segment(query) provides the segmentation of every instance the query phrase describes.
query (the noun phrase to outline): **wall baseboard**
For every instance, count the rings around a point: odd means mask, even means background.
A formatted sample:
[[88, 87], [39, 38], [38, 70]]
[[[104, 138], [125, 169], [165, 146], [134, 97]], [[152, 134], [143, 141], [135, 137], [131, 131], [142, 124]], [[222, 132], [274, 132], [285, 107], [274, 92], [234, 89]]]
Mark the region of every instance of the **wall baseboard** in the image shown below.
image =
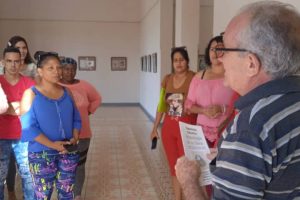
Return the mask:
[[153, 122], [155, 121], [155, 118], [152, 116], [151, 115], [140, 103], [139, 106], [150, 120]]
[[138, 103], [102, 103], [101, 106], [108, 107], [117, 107], [132, 106], [140, 106], [140, 104]]
[[106, 107], [120, 107], [133, 106], [137, 106], [141, 108], [142, 110], [151, 121], [154, 122], [155, 118], [152, 116], [151, 115], [140, 103], [102, 103], [101, 106]]

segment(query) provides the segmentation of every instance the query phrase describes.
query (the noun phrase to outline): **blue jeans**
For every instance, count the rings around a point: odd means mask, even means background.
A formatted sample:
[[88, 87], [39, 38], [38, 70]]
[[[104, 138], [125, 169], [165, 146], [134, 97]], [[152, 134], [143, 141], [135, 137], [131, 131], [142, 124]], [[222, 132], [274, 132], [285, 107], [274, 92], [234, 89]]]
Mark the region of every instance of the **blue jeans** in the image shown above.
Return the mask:
[[24, 200], [33, 200], [35, 199], [33, 187], [33, 181], [30, 173], [28, 159], [28, 142], [22, 142], [18, 140], [6, 140], [0, 139], [0, 200], [4, 200], [4, 182], [6, 178], [8, 170], [9, 160], [10, 160], [11, 150], [14, 152], [17, 164], [18, 170], [19, 173], [22, 180], [22, 184], [23, 196]]

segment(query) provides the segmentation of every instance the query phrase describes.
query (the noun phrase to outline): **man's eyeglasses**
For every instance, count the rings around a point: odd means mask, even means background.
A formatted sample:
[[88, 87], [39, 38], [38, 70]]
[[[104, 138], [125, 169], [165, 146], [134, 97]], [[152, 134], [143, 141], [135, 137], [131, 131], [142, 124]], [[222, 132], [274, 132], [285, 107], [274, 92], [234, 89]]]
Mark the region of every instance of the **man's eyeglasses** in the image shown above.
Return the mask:
[[250, 52], [250, 51], [246, 49], [236, 48], [214, 48], [210, 50], [214, 51], [216, 54], [217, 58], [219, 58], [223, 56], [225, 52], [231, 52], [229, 51], [236, 52]]

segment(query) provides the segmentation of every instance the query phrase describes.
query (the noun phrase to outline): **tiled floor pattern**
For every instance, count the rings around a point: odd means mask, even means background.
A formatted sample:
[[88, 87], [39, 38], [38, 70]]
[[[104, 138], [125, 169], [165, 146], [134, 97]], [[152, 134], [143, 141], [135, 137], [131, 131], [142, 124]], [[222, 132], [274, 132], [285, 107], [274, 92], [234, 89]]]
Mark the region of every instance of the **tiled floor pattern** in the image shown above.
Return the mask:
[[[86, 178], [82, 195], [82, 199], [87, 200], [172, 200], [173, 196], [168, 169], [165, 159], [164, 152], [160, 141], [156, 150], [150, 150], [150, 143], [149, 134], [152, 128], [152, 124], [140, 108], [136, 106], [122, 107], [103, 106], [91, 117], [91, 123], [93, 135], [86, 165]], [[17, 183], [18, 199], [21, 199], [20, 187]], [[55, 193], [52, 199], [56, 199]]]

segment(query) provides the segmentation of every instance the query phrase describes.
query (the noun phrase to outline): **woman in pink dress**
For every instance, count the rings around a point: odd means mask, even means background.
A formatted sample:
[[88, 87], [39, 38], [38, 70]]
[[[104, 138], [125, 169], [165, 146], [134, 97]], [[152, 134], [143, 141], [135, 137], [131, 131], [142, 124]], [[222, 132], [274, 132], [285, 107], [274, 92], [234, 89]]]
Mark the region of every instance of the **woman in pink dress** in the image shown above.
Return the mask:
[[218, 140], [220, 133], [224, 128], [229, 120], [231, 115], [233, 114], [233, 106], [234, 100], [237, 96], [234, 91], [227, 87], [223, 86], [224, 72], [223, 64], [217, 59], [217, 56], [214, 50], [218, 47], [224, 47], [223, 43], [222, 36], [216, 36], [210, 40], [206, 49], [205, 54], [205, 61], [207, 65], [206, 69], [199, 71], [194, 77], [190, 85], [187, 99], [185, 103], [187, 113], [197, 113], [197, 124], [201, 126], [205, 135], [209, 147], [214, 147]]
[[[193, 113], [197, 114], [197, 125], [201, 126], [208, 144], [209, 148], [215, 147], [218, 141], [221, 131], [223, 131], [227, 124], [233, 116], [233, 104], [238, 95], [231, 89], [223, 85], [224, 75], [224, 68], [222, 63], [216, 58], [218, 57], [214, 48], [219, 48], [224, 47], [222, 36], [213, 37], [208, 44], [205, 51], [205, 62], [207, 66], [204, 70], [199, 71], [194, 77], [191, 82], [187, 98], [185, 102], [185, 109], [187, 113]], [[206, 185], [206, 189], [208, 196], [211, 196], [211, 192], [212, 188], [211, 185]]]

